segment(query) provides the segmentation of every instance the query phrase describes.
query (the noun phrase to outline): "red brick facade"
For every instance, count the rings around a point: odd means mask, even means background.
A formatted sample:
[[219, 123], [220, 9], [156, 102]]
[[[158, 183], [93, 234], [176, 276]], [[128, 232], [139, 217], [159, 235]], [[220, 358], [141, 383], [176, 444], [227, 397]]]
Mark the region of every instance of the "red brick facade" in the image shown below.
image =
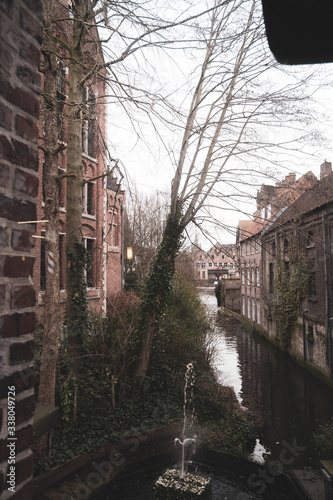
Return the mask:
[[[108, 294], [120, 291], [122, 287], [122, 244], [123, 240], [122, 221], [124, 194], [112, 173], [108, 174], [110, 167], [107, 163], [106, 138], [106, 106], [104, 97], [107, 93], [104, 79], [98, 79], [93, 82], [88, 82], [85, 89], [86, 97], [89, 101], [94, 100], [94, 121], [91, 127], [87, 120], [83, 120], [82, 127], [82, 163], [84, 182], [82, 193], [83, 207], [82, 234], [85, 245], [90, 255], [92, 265], [87, 275], [89, 305], [96, 313], [104, 313], [106, 309], [106, 299]], [[36, 230], [34, 284], [37, 296], [37, 315], [42, 317], [44, 301], [45, 273], [47, 268], [43, 240], [43, 236], [47, 222], [37, 223]], [[66, 180], [64, 177], [60, 182], [59, 202], [60, 212], [59, 235], [60, 271], [60, 294], [63, 316], [65, 312], [66, 294]], [[38, 220], [45, 220], [44, 212], [43, 187], [43, 153], [39, 155], [39, 183], [37, 213]], [[61, 118], [61, 141], [66, 146], [67, 129], [66, 118], [66, 85], [63, 83], [61, 90], [64, 102], [64, 112]], [[65, 148], [59, 155], [59, 162], [58, 171], [60, 176], [66, 174], [67, 153]], [[64, 66], [63, 71], [67, 77], [70, 70]], [[102, 55], [97, 53], [93, 57], [102, 59]], [[40, 134], [43, 124], [40, 119]]]
[[[34, 412], [33, 332], [35, 327], [35, 293], [32, 285], [33, 257], [33, 238], [34, 226], [22, 222], [36, 219], [38, 153], [37, 149], [38, 131], [40, 79], [38, 71], [41, 37], [41, 6], [39, 0], [9, 0], [1, 2], [0, 8], [1, 27], [0, 40], [0, 226], [0, 340], [1, 344], [0, 393], [0, 495], [3, 500], [32, 499], [32, 473], [33, 457], [30, 448], [32, 441], [32, 419]], [[10, 427], [15, 422], [14, 436]], [[8, 400], [15, 405], [8, 407]], [[17, 440], [6, 439], [15, 437]]]

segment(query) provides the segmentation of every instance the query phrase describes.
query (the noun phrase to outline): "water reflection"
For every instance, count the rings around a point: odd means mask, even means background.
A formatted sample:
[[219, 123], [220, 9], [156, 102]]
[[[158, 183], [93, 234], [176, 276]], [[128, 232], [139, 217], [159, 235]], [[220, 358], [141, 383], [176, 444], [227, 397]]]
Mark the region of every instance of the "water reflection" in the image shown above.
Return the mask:
[[245, 330], [238, 321], [232, 319], [219, 321], [217, 311], [215, 295], [204, 293], [202, 297], [215, 323], [212, 342], [215, 348], [215, 367], [218, 372], [221, 383], [233, 386], [241, 404], [245, 407], [263, 417], [262, 436], [258, 436], [257, 447], [271, 450], [272, 459], [278, 459], [286, 446], [294, 443], [307, 449], [295, 453], [295, 459], [291, 465], [292, 468], [300, 468], [304, 466], [317, 466], [316, 457], [311, 439], [313, 431], [319, 423], [323, 423], [330, 419], [333, 414], [333, 391], [277, 349], [264, 339], [257, 335]]

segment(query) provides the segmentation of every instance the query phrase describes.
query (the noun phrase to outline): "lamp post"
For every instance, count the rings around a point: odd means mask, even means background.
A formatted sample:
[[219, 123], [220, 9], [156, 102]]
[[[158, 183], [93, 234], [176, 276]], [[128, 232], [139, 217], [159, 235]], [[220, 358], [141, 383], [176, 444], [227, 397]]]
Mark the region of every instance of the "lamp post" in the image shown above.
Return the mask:
[[129, 246], [127, 247], [126, 248], [126, 253], [125, 274], [125, 289], [129, 289], [133, 287], [135, 280], [135, 276], [133, 266], [133, 260], [134, 262], [133, 255], [133, 248]]

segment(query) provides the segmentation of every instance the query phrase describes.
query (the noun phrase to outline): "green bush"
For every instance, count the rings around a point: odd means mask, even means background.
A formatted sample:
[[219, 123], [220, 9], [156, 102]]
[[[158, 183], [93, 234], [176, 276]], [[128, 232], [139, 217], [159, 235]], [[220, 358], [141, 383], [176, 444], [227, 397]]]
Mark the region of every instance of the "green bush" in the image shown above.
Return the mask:
[[[59, 354], [56, 394], [56, 403], [60, 410], [59, 422], [53, 432], [51, 457], [40, 461], [36, 460], [36, 473], [40, 473], [49, 468], [62, 463], [79, 454], [91, 451], [111, 441], [155, 427], [182, 419], [184, 379], [186, 364], [193, 362], [196, 379], [194, 389], [196, 425], [208, 443], [216, 442], [224, 451], [237, 448], [244, 450], [253, 430], [243, 412], [238, 415], [235, 411], [238, 407], [235, 396], [230, 397], [230, 391], [222, 391], [207, 358], [206, 336], [210, 329], [205, 308], [193, 283], [176, 273], [173, 279], [165, 313], [160, 324], [160, 328], [154, 340], [148, 373], [135, 396], [130, 396], [131, 371], [138, 347], [136, 334], [139, 312], [139, 300], [133, 292], [125, 292], [109, 299], [106, 318], [90, 314], [89, 327], [83, 334], [82, 341], [79, 382], [74, 379], [68, 354], [68, 344], [65, 336]], [[73, 422], [75, 386], [78, 387], [75, 422]]]

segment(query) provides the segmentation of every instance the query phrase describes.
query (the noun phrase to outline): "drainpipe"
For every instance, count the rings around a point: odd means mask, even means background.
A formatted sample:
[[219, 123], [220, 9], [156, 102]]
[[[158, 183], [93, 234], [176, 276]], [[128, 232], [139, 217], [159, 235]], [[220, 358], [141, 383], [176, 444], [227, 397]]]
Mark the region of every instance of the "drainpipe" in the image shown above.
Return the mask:
[[325, 210], [322, 214], [323, 234], [324, 256], [324, 268], [325, 290], [325, 319], [326, 341], [326, 362], [330, 368], [330, 372], [332, 372], [332, 366], [331, 360], [332, 356], [331, 349], [330, 331], [329, 316], [329, 293], [328, 284], [327, 261], [327, 251], [326, 246], [327, 248], [326, 237], [326, 214]]
[[307, 361], [306, 344], [306, 334], [305, 319], [305, 315], [308, 311], [308, 309], [305, 309], [302, 314], [303, 322], [303, 358], [305, 363]]
[[333, 378], [333, 374], [332, 351], [332, 325], [333, 317], [330, 317], [329, 320], [329, 360], [330, 374], [331, 378]]

